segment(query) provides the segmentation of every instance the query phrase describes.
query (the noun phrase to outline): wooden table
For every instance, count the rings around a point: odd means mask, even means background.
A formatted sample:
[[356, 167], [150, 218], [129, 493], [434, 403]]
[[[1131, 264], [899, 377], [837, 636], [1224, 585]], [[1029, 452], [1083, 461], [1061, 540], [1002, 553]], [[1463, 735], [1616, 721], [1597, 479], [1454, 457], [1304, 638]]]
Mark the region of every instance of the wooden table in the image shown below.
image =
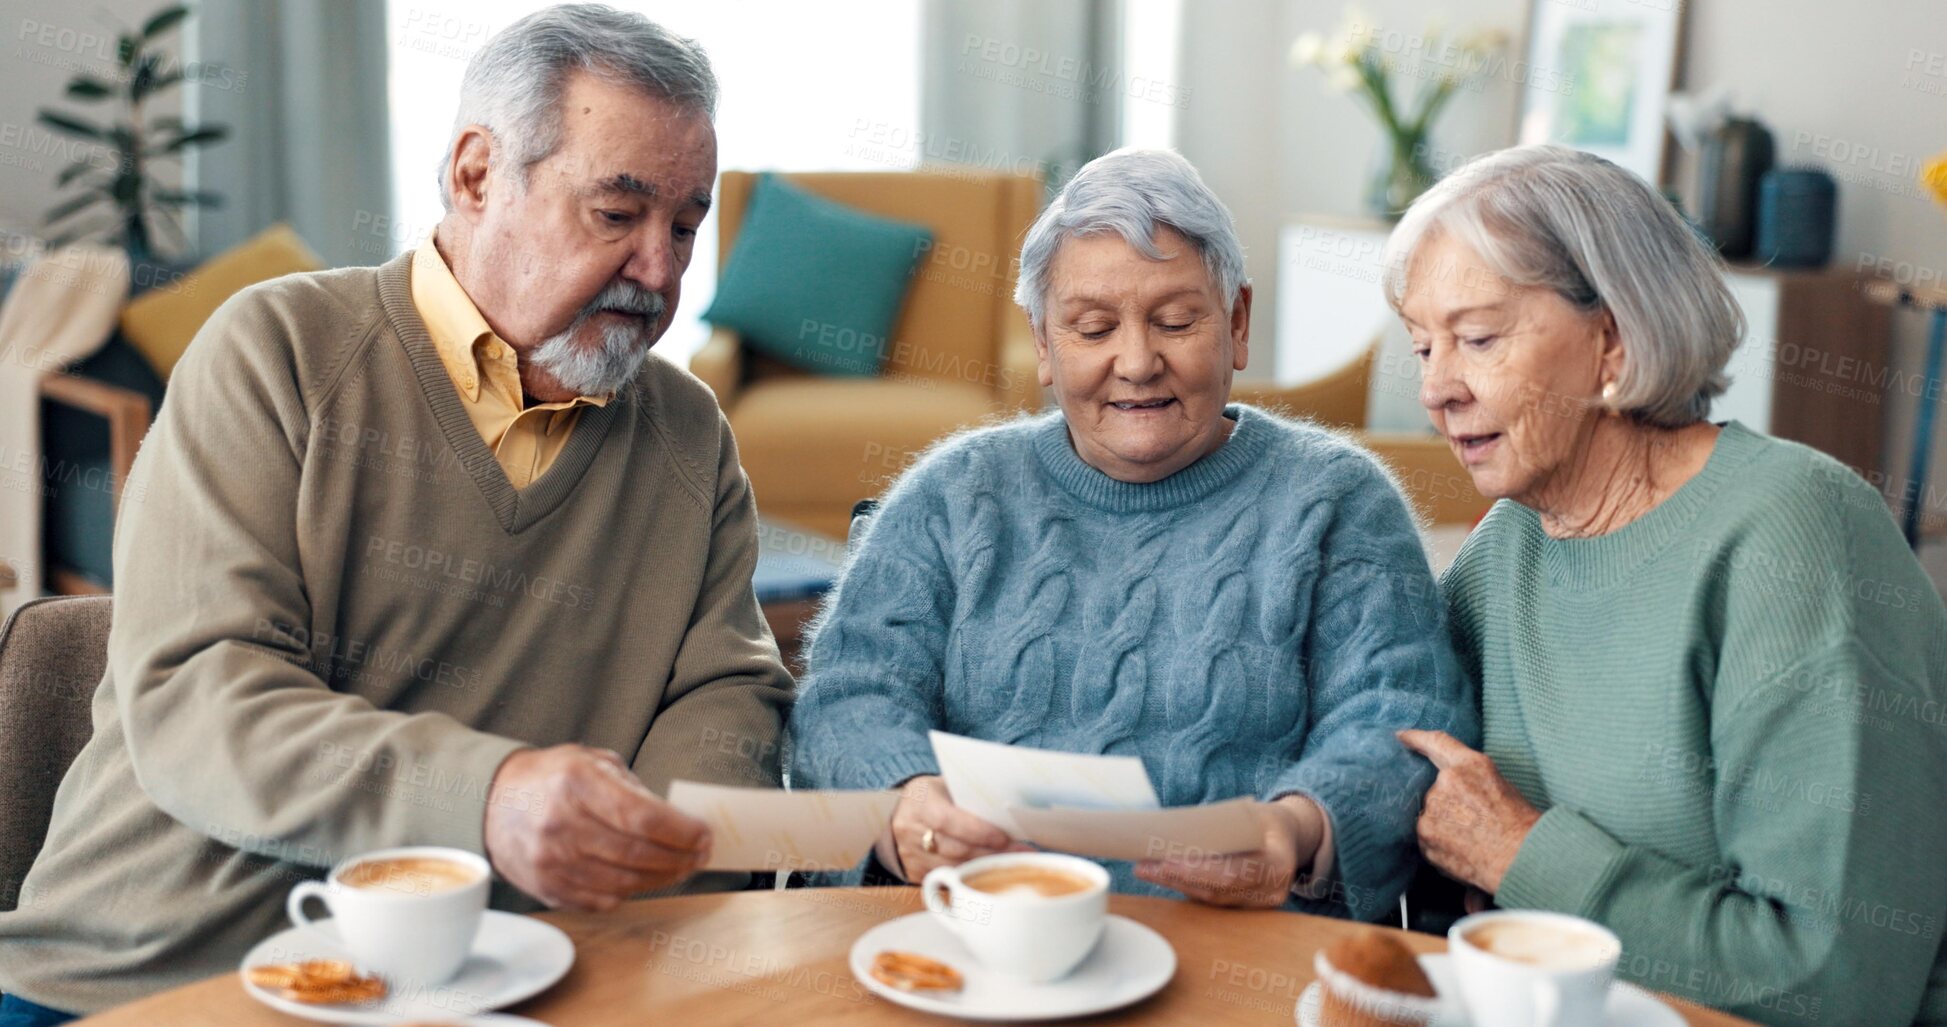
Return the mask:
[[[793, 1026], [948, 1023], [880, 1000], [855, 982], [848, 969], [849, 947], [868, 927], [919, 910], [916, 888], [810, 889], [694, 896], [634, 902], [611, 914], [543, 914], [574, 938], [578, 960], [568, 976], [548, 992], [511, 1011], [560, 1027], [594, 1025], [783, 1023]], [[1174, 945], [1180, 962], [1174, 980], [1158, 995], [1118, 1013], [1078, 1022], [1290, 1026], [1296, 1001], [1312, 977], [1313, 953], [1360, 927], [1349, 922], [1275, 911], [1233, 911], [1160, 898], [1112, 896], [1111, 911], [1153, 927]], [[298, 1023], [251, 1000], [234, 972], [152, 997], [81, 1021], [99, 1027], [165, 1027], [176, 1024], [284, 1027]], [[1694, 1027], [1729, 1027], [1746, 1021], [1695, 1006], [1673, 1003]], [[1400, 933], [1415, 952], [1442, 952], [1445, 940], [1428, 935]]]

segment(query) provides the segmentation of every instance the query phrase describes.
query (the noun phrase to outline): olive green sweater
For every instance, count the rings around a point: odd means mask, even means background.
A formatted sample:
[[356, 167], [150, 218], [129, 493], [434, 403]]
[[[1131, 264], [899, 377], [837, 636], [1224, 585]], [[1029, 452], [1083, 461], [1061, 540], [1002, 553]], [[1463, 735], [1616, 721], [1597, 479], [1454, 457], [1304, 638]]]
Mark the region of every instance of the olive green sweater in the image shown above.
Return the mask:
[[1724, 428], [1704, 470], [1648, 515], [1607, 536], [1583, 540], [1550, 540], [1534, 511], [1506, 501], [1493, 508], [1443, 580], [1461, 651], [1482, 682], [1485, 748], [1504, 775], [1543, 812], [1496, 895], [1499, 906], [1577, 913], [1608, 925], [1624, 940], [1621, 976], [1765, 1023], [1872, 1025], [1947, 1022], [1941, 936], [1947, 894], [1947, 611], [1893, 525], [1881, 497], [1838, 463], [1799, 445], [1762, 437], [1733, 422]]
[[607, 407], [585, 410], [559, 460], [527, 489], [514, 489], [468, 418], [411, 302], [408, 257], [383, 266], [285, 277], [227, 301], [190, 345], [132, 474], [114, 548], [117, 589], [107, 671], [93, 699], [94, 736], [61, 784], [46, 844], [20, 890], [19, 909], [0, 915], [0, 989], [61, 1010], [91, 1011], [234, 968], [250, 946], [284, 927], [285, 893], [348, 854], [408, 843], [481, 850], [485, 795], [499, 763], [519, 746], [576, 742], [618, 751], [659, 792], [673, 776], [755, 786], [776, 783], [778, 728], [791, 686], [751, 591], [757, 544], [752, 496], [713, 394], [686, 372], [657, 357]]

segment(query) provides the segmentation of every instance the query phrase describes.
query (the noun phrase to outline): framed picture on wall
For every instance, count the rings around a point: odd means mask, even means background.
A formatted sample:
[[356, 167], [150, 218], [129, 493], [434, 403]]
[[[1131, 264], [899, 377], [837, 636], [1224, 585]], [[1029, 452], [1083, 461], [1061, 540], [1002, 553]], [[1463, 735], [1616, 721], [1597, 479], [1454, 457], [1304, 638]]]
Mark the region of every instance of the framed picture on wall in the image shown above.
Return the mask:
[[1682, 0], [1532, 0], [1525, 50], [1528, 72], [1521, 86], [1517, 135], [1519, 143], [1556, 143], [1598, 154], [1658, 185], [1662, 179], [1666, 133], [1665, 112], [1677, 67], [1682, 35]]

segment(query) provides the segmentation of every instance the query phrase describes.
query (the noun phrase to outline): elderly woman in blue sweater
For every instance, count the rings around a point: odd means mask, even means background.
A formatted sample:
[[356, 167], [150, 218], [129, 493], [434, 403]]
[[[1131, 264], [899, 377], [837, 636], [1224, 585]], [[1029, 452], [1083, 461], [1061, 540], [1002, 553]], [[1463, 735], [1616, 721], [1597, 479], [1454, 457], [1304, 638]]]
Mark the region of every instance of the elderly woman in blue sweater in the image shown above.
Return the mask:
[[1254, 796], [1265, 828], [1259, 850], [1215, 858], [1108, 865], [1118, 892], [1185, 895], [1220, 905], [1300, 908], [1371, 920], [1392, 907], [1415, 866], [1414, 819], [1433, 772], [1394, 737], [1408, 727], [1478, 738], [1474, 695], [1444, 636], [1442, 608], [1406, 502], [1375, 458], [1335, 434], [1228, 401], [1232, 376], [1248, 362], [1251, 290], [1229, 213], [1186, 161], [1171, 152], [1122, 150], [1092, 161], [1071, 180], [1026, 235], [1017, 292], [1036, 337], [1040, 382], [1056, 396], [1060, 411], [966, 432], [938, 444], [885, 494], [816, 627], [792, 722], [796, 786], [901, 790], [902, 798], [874, 857], [890, 874], [915, 882], [932, 868], [1015, 847], [1016, 839], [952, 803], [930, 749], [928, 729], [1047, 749], [1139, 756], [1166, 806]]

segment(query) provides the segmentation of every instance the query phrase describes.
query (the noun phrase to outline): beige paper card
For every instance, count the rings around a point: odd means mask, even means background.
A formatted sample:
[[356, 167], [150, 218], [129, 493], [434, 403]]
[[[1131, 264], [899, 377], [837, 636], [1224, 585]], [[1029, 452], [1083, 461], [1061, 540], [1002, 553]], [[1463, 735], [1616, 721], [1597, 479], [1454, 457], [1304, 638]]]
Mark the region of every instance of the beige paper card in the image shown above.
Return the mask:
[[792, 791], [724, 786], [679, 780], [670, 784], [668, 800], [672, 806], [709, 824], [713, 837], [711, 856], [705, 870], [841, 870], [856, 866], [886, 827], [899, 796], [892, 791]]
[[1204, 805], [1148, 810], [1096, 810], [1065, 808], [1034, 809], [1016, 806], [1010, 812], [1014, 821], [1024, 830], [1022, 837], [1045, 849], [1099, 858], [1125, 860], [1166, 859], [1195, 860], [1203, 857], [1256, 850], [1263, 845], [1264, 829], [1253, 810], [1254, 803], [1248, 796]]

